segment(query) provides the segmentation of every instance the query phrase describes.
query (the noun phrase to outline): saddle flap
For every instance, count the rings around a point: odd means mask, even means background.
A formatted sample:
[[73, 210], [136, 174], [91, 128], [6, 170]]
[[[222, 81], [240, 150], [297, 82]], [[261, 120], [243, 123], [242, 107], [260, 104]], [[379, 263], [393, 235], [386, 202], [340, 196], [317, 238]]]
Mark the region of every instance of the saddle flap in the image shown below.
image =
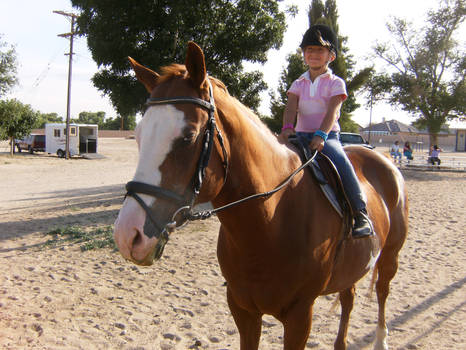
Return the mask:
[[[344, 218], [344, 213], [350, 210], [351, 206], [345, 193], [343, 185], [339, 174], [334, 164], [326, 155], [319, 153], [313, 162], [311, 162], [308, 168], [312, 175], [319, 185], [325, 196], [340, 216]], [[306, 162], [311, 156], [311, 152], [309, 149], [307, 140], [305, 138], [296, 136], [290, 137], [289, 141], [298, 148], [300, 156], [303, 162]]]

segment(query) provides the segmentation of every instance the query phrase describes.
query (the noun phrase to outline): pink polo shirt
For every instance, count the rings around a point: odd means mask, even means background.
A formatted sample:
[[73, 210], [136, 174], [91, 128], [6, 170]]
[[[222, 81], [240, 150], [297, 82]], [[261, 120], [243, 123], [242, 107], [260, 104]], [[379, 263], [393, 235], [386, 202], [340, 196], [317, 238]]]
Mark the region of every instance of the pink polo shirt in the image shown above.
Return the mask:
[[[319, 76], [312, 83], [310, 79], [309, 71], [306, 72], [293, 82], [287, 93], [291, 93], [299, 97], [297, 123], [295, 130], [301, 132], [315, 132], [319, 129], [327, 111], [329, 101], [332, 96], [343, 95], [343, 100], [346, 100], [347, 96], [345, 82], [339, 77], [334, 75], [329, 68], [326, 73]], [[340, 131], [338, 120], [340, 116], [338, 111], [337, 119], [331, 131]]]

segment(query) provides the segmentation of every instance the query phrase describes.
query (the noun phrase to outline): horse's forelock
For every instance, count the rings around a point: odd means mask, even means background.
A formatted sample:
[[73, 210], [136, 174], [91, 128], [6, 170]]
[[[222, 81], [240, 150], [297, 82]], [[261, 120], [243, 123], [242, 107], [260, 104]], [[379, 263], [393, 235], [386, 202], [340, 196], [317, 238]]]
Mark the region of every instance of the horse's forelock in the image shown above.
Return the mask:
[[[161, 74], [157, 82], [159, 84], [169, 81], [175, 78], [186, 78], [188, 73], [185, 65], [177, 64], [171, 64], [171, 65], [160, 68]], [[209, 77], [213, 85], [219, 88], [229, 95], [228, 90], [224, 83], [218, 79], [213, 77]]]
[[177, 64], [173, 64], [171, 65], [162, 67], [161, 70], [161, 75], [159, 79], [158, 80], [158, 84], [160, 84], [168, 81], [174, 78], [178, 77], [182, 78], [186, 76], [187, 75], [187, 71], [185, 66], [183, 65]]

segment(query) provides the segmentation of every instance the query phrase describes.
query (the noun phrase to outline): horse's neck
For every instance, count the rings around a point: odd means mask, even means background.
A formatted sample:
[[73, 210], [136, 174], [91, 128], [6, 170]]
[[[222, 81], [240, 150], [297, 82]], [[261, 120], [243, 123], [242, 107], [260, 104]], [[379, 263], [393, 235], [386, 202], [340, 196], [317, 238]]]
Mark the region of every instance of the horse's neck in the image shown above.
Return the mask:
[[231, 185], [237, 187], [235, 191], [240, 191], [243, 195], [266, 191], [271, 189], [271, 186], [277, 185], [288, 174], [293, 170], [294, 162], [297, 157], [287, 146], [278, 142], [277, 137], [269, 131], [267, 127], [248, 109], [237, 102], [237, 105], [235, 109], [236, 115], [227, 116], [227, 123], [229, 123], [227, 138], [230, 145], [231, 166], [229, 170], [230, 174]]
[[[299, 157], [285, 145], [280, 143], [275, 135], [270, 132], [264, 124], [245, 107], [238, 104], [231, 107], [221, 120], [224, 133], [229, 145], [229, 169], [224, 187], [219, 196], [213, 202], [216, 206], [225, 204], [255, 194], [270, 191], [278, 185], [300, 165]], [[275, 214], [275, 205], [271, 204], [280, 193], [270, 200], [254, 199], [249, 203], [240, 205], [232, 211], [247, 221], [247, 217], [252, 217], [256, 220], [266, 220]], [[297, 175], [298, 179], [302, 174]]]

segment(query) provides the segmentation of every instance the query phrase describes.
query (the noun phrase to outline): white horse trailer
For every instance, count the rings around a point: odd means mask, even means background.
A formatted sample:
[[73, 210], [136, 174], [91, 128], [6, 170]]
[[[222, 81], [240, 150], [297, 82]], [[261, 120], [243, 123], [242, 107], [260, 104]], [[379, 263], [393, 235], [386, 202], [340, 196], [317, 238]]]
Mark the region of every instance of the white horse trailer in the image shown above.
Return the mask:
[[[78, 155], [85, 156], [91, 154], [97, 154], [98, 129], [98, 125], [94, 124], [78, 124], [70, 123], [69, 128], [69, 148], [70, 156]], [[66, 123], [48, 123], [45, 125], [46, 143], [46, 153], [56, 154], [60, 157], [64, 157], [66, 154]]]

